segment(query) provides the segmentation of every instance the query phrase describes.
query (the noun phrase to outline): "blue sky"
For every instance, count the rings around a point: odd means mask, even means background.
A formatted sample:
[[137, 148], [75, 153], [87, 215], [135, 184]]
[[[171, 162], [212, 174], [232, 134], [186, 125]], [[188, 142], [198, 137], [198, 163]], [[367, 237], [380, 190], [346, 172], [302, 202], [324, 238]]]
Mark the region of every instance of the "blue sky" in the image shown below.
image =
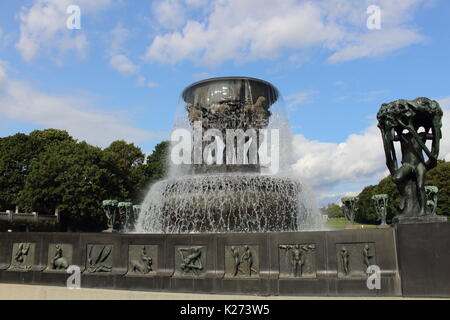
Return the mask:
[[[322, 203], [335, 200], [341, 196], [359, 192], [363, 186], [374, 183], [387, 174], [379, 133], [375, 125], [375, 116], [381, 104], [402, 98], [409, 99], [424, 96], [439, 100], [444, 111], [450, 109], [450, 20], [450, 2], [445, 0], [324, 0], [320, 1], [288, 0], [168, 0], [164, 1], [86, 0], [40, 0], [32, 1], [0, 0], [0, 137], [50, 127], [68, 130], [74, 137], [104, 147], [117, 138], [137, 143], [146, 152], [151, 152], [158, 142], [168, 137], [179, 103], [179, 94], [190, 83], [209, 77], [238, 75], [265, 79], [278, 87], [284, 97], [286, 113], [294, 134], [295, 174], [312, 186]], [[73, 3], [81, 8], [81, 30], [68, 30], [66, 9]], [[367, 29], [367, 7], [377, 5], [381, 10], [381, 30]], [[441, 157], [450, 160], [450, 142], [444, 138]], [[444, 119], [444, 135], [450, 136], [448, 111]]]

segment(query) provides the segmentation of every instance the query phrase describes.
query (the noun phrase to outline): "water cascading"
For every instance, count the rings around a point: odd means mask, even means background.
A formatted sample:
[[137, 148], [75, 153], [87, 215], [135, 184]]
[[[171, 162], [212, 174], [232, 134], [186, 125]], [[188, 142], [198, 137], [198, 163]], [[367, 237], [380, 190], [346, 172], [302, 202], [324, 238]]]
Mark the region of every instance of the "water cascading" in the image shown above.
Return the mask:
[[169, 163], [170, 170], [167, 178], [154, 184], [144, 200], [135, 228], [138, 233], [198, 233], [298, 231], [311, 217], [311, 212], [302, 200], [302, 186], [299, 181], [290, 177], [283, 169], [286, 155], [291, 149], [289, 129], [285, 120], [280, 121], [279, 114], [272, 114], [270, 108], [281, 98], [278, 90], [268, 82], [258, 79], [238, 77], [208, 79], [191, 85], [183, 91], [182, 98], [188, 115], [176, 124], [172, 139]]

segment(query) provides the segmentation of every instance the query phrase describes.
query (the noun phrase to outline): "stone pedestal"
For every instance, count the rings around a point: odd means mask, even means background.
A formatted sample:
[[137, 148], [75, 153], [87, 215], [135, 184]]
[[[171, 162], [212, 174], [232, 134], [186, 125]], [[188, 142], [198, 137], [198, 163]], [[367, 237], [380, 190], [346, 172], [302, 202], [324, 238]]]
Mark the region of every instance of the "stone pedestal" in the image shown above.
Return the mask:
[[[401, 296], [401, 286], [395, 244], [395, 228], [384, 229], [296, 232], [193, 234], [171, 234], [63, 233], [0, 233], [0, 283], [38, 284], [65, 286], [70, 275], [66, 272], [67, 265], [77, 265], [81, 273], [81, 287], [126, 290], [136, 290], [203, 293], [316, 296]], [[379, 266], [381, 287], [370, 289], [367, 284], [368, 277], [367, 272], [368, 265]], [[20, 254], [23, 258], [18, 261], [19, 247], [31, 249]], [[345, 248], [348, 254], [343, 262], [341, 252]]]
[[415, 224], [400, 224], [396, 226], [396, 233], [398, 260], [401, 279], [403, 296], [412, 297], [450, 297], [450, 256], [449, 252], [450, 244], [450, 223], [417, 223]]

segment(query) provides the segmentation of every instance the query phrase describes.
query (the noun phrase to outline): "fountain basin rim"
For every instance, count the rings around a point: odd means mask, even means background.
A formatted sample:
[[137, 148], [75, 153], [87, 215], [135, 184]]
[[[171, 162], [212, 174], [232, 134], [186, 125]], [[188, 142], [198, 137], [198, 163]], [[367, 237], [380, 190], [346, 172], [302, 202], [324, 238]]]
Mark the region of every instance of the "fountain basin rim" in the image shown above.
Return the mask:
[[181, 96], [185, 102], [189, 102], [187, 100], [187, 93], [196, 87], [204, 84], [223, 81], [240, 80], [245, 80], [262, 83], [263, 84], [269, 87], [275, 92], [275, 96], [273, 100], [273, 102], [277, 101], [280, 96], [280, 94], [278, 88], [269, 82], [261, 79], [249, 77], [237, 76], [228, 76], [226, 77], [218, 77], [210, 78], [195, 82], [184, 89], [181, 95]]

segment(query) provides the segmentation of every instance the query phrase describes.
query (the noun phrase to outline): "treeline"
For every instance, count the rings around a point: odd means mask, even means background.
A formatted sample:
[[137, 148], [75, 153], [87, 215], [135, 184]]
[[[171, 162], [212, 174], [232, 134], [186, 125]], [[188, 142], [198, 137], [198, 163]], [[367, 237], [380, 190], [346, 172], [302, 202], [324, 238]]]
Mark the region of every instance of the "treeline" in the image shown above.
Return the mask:
[[[388, 176], [375, 185], [365, 187], [359, 195], [358, 211], [355, 218], [356, 222], [364, 224], [379, 224], [373, 203], [371, 199], [373, 195], [380, 194], [387, 194], [389, 197], [389, 201], [387, 219], [388, 223], [392, 222], [392, 218], [398, 214], [398, 206], [400, 202], [400, 195], [395, 184], [390, 176]], [[438, 197], [437, 214], [450, 217], [450, 163], [441, 159], [436, 167], [427, 173], [427, 178], [426, 185], [438, 186], [439, 190]], [[342, 217], [342, 213], [341, 206], [336, 204], [331, 204], [326, 207], [321, 209], [323, 213], [327, 214], [331, 217]]]
[[124, 141], [114, 141], [109, 147], [102, 149], [74, 139], [65, 131], [52, 129], [34, 131], [27, 135], [21, 133], [0, 139], [0, 211], [13, 210], [18, 207], [21, 212], [38, 212], [42, 214], [53, 214], [57, 207], [60, 213], [60, 229], [75, 231], [99, 231], [106, 228], [106, 221], [102, 208], [102, 200], [113, 199], [141, 203], [150, 185], [164, 176], [168, 146], [168, 142], [159, 143], [152, 154], [146, 156], [139, 147]]

